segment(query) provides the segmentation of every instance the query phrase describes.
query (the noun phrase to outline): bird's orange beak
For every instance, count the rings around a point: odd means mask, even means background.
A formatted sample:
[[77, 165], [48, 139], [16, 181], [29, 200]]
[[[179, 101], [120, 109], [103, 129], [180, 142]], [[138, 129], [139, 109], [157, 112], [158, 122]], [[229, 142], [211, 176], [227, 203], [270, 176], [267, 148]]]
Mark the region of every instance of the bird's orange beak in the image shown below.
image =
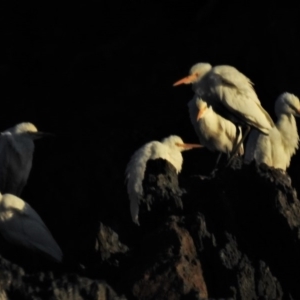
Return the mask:
[[202, 107], [199, 111], [197, 117], [197, 121], [202, 118], [202, 117], [204, 113], [207, 108], [208, 107]]
[[178, 81], [173, 84], [173, 86], [175, 86], [183, 84], [190, 84], [194, 82], [198, 78], [199, 74], [195, 73], [190, 75], [186, 77], [185, 77]]
[[187, 149], [199, 148], [203, 147], [202, 145], [198, 144], [189, 144], [185, 143], [183, 144], [179, 143], [175, 143], [177, 146], [182, 147], [184, 147], [182, 148], [189, 150]]

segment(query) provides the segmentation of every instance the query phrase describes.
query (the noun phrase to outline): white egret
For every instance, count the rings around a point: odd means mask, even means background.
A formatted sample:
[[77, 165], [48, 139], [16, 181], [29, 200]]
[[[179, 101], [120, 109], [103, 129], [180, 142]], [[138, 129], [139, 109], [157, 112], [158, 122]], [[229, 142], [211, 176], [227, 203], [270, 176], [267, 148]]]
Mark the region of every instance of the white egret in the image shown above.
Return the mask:
[[18, 197], [11, 194], [6, 194], [2, 195], [0, 192], [0, 233], [7, 242], [40, 254], [56, 262], [61, 262], [63, 257], [62, 251], [56, 242], [48, 229], [36, 211], [27, 203]]
[[126, 169], [127, 191], [129, 196], [130, 204], [130, 209], [133, 222], [139, 225], [139, 206], [140, 200], [143, 196], [143, 188], [142, 184], [146, 167], [147, 161], [150, 159], [154, 160], [160, 158], [164, 159], [170, 162], [175, 168], [177, 173], [180, 173], [182, 168], [183, 158], [181, 152], [187, 150], [194, 148], [199, 148], [203, 146], [196, 144], [188, 144], [184, 143], [180, 137], [175, 135], [172, 135], [163, 139], [161, 142], [157, 141], [153, 141], [146, 144], [140, 148], [134, 153], [129, 162]]
[[192, 84], [194, 92], [201, 98], [211, 105], [216, 113], [238, 125], [243, 125], [247, 126], [246, 132], [234, 151], [235, 152], [248, 134], [251, 126], [266, 134], [275, 126], [271, 118], [261, 105], [261, 104], [253, 88], [253, 83], [247, 77], [232, 66], [222, 65], [213, 67], [207, 63], [197, 63], [190, 69], [190, 75], [174, 83], [174, 87], [181, 84]]
[[198, 96], [208, 102], [208, 104], [213, 106], [214, 110], [218, 113], [238, 124], [247, 125], [257, 128], [261, 132], [268, 134], [270, 129], [274, 127], [274, 123], [268, 113], [263, 108], [253, 88], [253, 83], [247, 77], [232, 66], [222, 65], [213, 67], [207, 63], [198, 63], [191, 68], [190, 75], [174, 83], [174, 86], [181, 84], [193, 84], [193, 89]]
[[[237, 126], [230, 121], [226, 119], [214, 112], [213, 108], [207, 104], [207, 102], [200, 98], [195, 94], [195, 95], [188, 104], [190, 118], [200, 142], [200, 144], [206, 147], [212, 151], [219, 151], [221, 156], [222, 152], [230, 156], [235, 146], [239, 143], [242, 138], [241, 128]], [[238, 153], [239, 155], [243, 155], [244, 151], [243, 145], [240, 146]], [[220, 155], [217, 161], [219, 161]]]
[[23, 189], [26, 184], [32, 167], [32, 163], [34, 148], [34, 140], [46, 135], [46, 133], [40, 132], [37, 129], [32, 123], [24, 122], [6, 130], [0, 134], [0, 192], [5, 193], [9, 193], [20, 196]]
[[292, 155], [294, 155], [298, 147], [299, 137], [295, 117], [300, 117], [300, 103], [298, 97], [287, 92], [280, 95], [275, 102], [275, 113], [277, 117], [276, 126], [270, 131], [268, 137], [255, 130], [250, 133], [246, 148], [244, 162], [249, 163], [254, 159], [258, 164], [263, 163], [275, 168], [281, 169], [285, 171], [289, 167]]

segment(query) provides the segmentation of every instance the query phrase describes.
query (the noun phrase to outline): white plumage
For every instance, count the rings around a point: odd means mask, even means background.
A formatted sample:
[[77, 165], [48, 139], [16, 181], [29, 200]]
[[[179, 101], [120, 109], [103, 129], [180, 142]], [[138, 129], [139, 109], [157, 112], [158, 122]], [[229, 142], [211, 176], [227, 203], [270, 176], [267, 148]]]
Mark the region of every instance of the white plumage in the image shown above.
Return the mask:
[[146, 144], [140, 148], [134, 153], [129, 162], [126, 169], [127, 191], [129, 196], [130, 204], [130, 209], [133, 222], [139, 225], [139, 221], [138, 217], [139, 211], [139, 206], [140, 200], [143, 196], [143, 190], [142, 183], [144, 178], [144, 174], [146, 169], [147, 161], [150, 159], [154, 160], [160, 158], [164, 159], [170, 162], [175, 168], [178, 174], [180, 172], [182, 167], [183, 159], [181, 152], [192, 148], [201, 147], [200, 145], [196, 144], [185, 144], [179, 136], [172, 135], [163, 139], [161, 142], [157, 141], [153, 141]]
[[[214, 112], [213, 108], [207, 104], [207, 102], [200, 98], [195, 94], [188, 104], [190, 118], [200, 142], [200, 144], [206, 147], [212, 151], [216, 151], [227, 154], [229, 156], [232, 152], [234, 148], [241, 139], [242, 137], [242, 132], [240, 126], [238, 131], [236, 125]], [[243, 145], [240, 146], [238, 154], [243, 155], [244, 151]]]
[[20, 246], [35, 252], [38, 252], [56, 262], [61, 262], [63, 255], [61, 250], [48, 229], [40, 217], [32, 207], [21, 199], [11, 194], [6, 194], [2, 195], [0, 192], [0, 233], [7, 242]]
[[250, 133], [246, 148], [245, 158], [244, 159], [247, 164], [254, 159], [259, 164], [264, 163], [272, 167], [281, 169], [285, 171], [289, 167], [292, 155], [294, 155], [298, 147], [299, 139], [296, 122], [294, 116], [300, 117], [300, 104], [299, 100], [295, 95], [288, 93], [282, 93], [277, 99], [275, 103], [275, 111], [277, 118], [276, 126], [270, 131], [269, 136], [264, 135], [255, 130]]
[[207, 63], [198, 63], [191, 68], [190, 75], [176, 82], [174, 86], [181, 84], [193, 84], [193, 89], [196, 94], [210, 105], [211, 105], [216, 113], [231, 121], [236, 124], [251, 126], [266, 134], [274, 127], [274, 123], [269, 115], [263, 108], [253, 88], [252, 82], [244, 75], [235, 68], [231, 66], [223, 65], [213, 67]]
[[45, 133], [38, 132], [37, 128], [32, 123], [24, 122], [6, 130], [0, 134], [0, 192], [5, 193], [10, 193], [19, 196], [27, 182], [32, 165], [33, 154], [34, 150], [34, 144], [33, 140], [41, 137]]

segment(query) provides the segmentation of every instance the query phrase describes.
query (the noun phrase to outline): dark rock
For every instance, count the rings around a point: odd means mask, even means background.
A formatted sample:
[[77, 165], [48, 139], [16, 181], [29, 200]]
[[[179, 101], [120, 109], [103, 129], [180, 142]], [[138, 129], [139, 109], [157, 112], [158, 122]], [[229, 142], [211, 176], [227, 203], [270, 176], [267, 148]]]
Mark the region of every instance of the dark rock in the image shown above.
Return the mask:
[[140, 214], [141, 225], [146, 222], [149, 222], [153, 224], [153, 216], [155, 216], [156, 222], [164, 221], [166, 217], [172, 213], [182, 213], [183, 205], [181, 198], [186, 191], [179, 187], [178, 175], [174, 166], [164, 159], [148, 160], [143, 183], [144, 196], [140, 204]]
[[[143, 184], [146, 199], [141, 204], [141, 227], [132, 224], [133, 231], [121, 218], [116, 228], [121, 228], [123, 223], [127, 227], [120, 231], [112, 226], [96, 220], [96, 214], [91, 214], [91, 219], [83, 226], [78, 237], [81, 242], [79, 246], [81, 255], [73, 258], [73, 263], [83, 263], [83, 269], [70, 268], [64, 264], [58, 269], [52, 268], [56, 275], [50, 275], [49, 271], [43, 270], [31, 272], [27, 269], [23, 270], [7, 262], [2, 261], [4, 290], [9, 298], [10, 293], [28, 295], [33, 298], [43, 294], [45, 299], [51, 295], [56, 299], [63, 297], [70, 297], [66, 290], [78, 295], [79, 299], [94, 298], [101, 294], [117, 297], [101, 280], [105, 280], [119, 294], [125, 294], [128, 299], [257, 299], [261, 300], [299, 298], [298, 282], [300, 275], [299, 240], [300, 204], [295, 191], [287, 174], [263, 165], [258, 167], [253, 163], [249, 165], [242, 165], [237, 157], [229, 167], [222, 167], [212, 176], [181, 176], [179, 181], [174, 167], [164, 160], [149, 161]], [[7, 279], [13, 271], [17, 273], [13, 280]], [[128, 232], [129, 239], [122, 235], [126, 228]]]
[[207, 298], [206, 284], [203, 278], [201, 264], [197, 257], [197, 254], [193, 240], [182, 224], [182, 220], [178, 217], [170, 217], [168, 221], [159, 228], [144, 236], [140, 246], [139, 253], [137, 254], [135, 267], [128, 271], [127, 276], [131, 277], [129, 281], [132, 285], [132, 294], [138, 299], [200, 299]]
[[102, 223], [100, 223], [100, 227], [98, 233], [98, 237], [96, 242], [95, 249], [101, 253], [102, 260], [108, 260], [110, 257], [119, 253], [125, 253], [129, 250], [127, 246], [121, 243], [119, 239], [118, 234], [111, 229], [110, 227], [106, 226]]
[[205, 217], [200, 213], [196, 218], [188, 221], [193, 238], [195, 242], [197, 251], [202, 264], [203, 272], [209, 295], [214, 298], [229, 297], [232, 299], [283, 299], [283, 292], [280, 284], [263, 261], [261, 261], [256, 257], [250, 258], [243, 253], [237, 243], [236, 239], [232, 235], [214, 225], [214, 234], [208, 231]]
[[49, 272], [44, 273], [25, 273], [23, 269], [11, 263], [0, 257], [0, 265], [1, 283], [0, 281], [1, 292], [0, 296], [4, 296], [0, 299], [72, 299], [76, 299], [115, 300], [125, 300], [125, 296], [118, 296], [108, 284], [99, 280], [93, 280], [79, 276], [75, 274], [60, 275]]

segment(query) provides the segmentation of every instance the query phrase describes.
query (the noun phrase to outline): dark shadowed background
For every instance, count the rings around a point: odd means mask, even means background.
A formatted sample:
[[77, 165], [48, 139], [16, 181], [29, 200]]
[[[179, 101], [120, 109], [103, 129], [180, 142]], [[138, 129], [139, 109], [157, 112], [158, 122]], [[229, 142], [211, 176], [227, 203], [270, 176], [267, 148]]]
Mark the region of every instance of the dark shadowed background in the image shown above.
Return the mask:
[[[2, 1], [0, 6], [1, 38], [0, 75], [1, 92], [0, 131], [21, 122], [29, 121], [35, 124], [39, 130], [55, 133], [56, 137], [37, 141], [32, 171], [22, 197], [38, 211], [49, 227], [65, 253], [69, 255], [83, 255], [84, 251], [74, 247], [78, 239], [83, 242], [89, 229], [99, 220], [110, 224], [123, 238], [128, 230], [136, 230], [130, 219], [129, 205], [124, 184], [124, 173], [127, 162], [135, 150], [146, 142], [173, 134], [179, 135], [187, 142], [197, 142], [197, 137], [190, 122], [186, 104], [193, 94], [190, 86], [171, 87], [174, 82], [187, 74], [193, 63], [208, 62], [213, 65], [224, 64], [233, 65], [253, 81], [259, 98], [273, 118], [273, 102], [280, 93], [287, 91], [300, 96], [299, 74], [300, 60], [299, 4], [267, 2], [258, 7], [251, 1], [225, 1], [221, 0], [191, 1], [104, 1], [89, 0], [67, 4], [59, 1], [12, 1]], [[208, 173], [213, 166], [217, 155], [204, 149], [184, 154], [183, 172], [196, 173]], [[289, 170], [296, 189], [300, 156], [296, 155]]]

